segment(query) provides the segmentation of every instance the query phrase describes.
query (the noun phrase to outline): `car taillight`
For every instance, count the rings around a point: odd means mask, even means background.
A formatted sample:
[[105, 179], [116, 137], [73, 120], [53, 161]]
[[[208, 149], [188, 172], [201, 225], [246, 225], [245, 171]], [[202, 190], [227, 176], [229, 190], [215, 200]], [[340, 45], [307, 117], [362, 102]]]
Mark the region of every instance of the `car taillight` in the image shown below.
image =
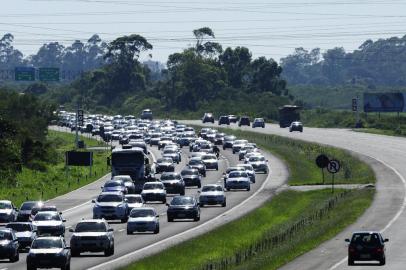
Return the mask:
[[351, 253], [355, 253], [356, 251], [356, 249], [352, 247], [349, 247], [349, 252]]
[[378, 253], [382, 253], [383, 251], [383, 249], [381, 248], [376, 248], [375, 252], [376, 251]]

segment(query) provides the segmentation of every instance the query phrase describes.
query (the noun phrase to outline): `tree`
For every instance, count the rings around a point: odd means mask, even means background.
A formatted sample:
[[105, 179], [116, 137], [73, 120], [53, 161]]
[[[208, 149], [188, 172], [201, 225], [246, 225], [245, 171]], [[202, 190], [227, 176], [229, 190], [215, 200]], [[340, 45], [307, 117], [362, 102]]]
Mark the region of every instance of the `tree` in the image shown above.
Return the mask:
[[139, 55], [142, 51], [152, 50], [153, 46], [145, 38], [136, 34], [132, 34], [134, 35], [120, 37], [111, 42], [108, 47], [108, 50], [105, 56], [108, 59], [112, 61], [119, 61], [123, 63], [133, 63], [134, 61], [138, 61]]
[[243, 47], [237, 47], [234, 49], [228, 47], [219, 57], [220, 62], [227, 72], [228, 82], [232, 87], [239, 88], [243, 86], [244, 78], [248, 80], [247, 75], [249, 73], [252, 56], [251, 52], [247, 48]]
[[0, 67], [6, 69], [14, 68], [14, 67], [22, 65], [24, 62], [23, 58], [23, 54], [18, 50], [14, 49], [13, 45], [12, 44], [14, 40], [14, 36], [12, 34], [8, 33], [7, 32], [0, 40]]
[[36, 67], [59, 67], [59, 69], [62, 65], [64, 55], [64, 51], [65, 47], [57, 42], [51, 42], [43, 45], [36, 54], [32, 56], [31, 61], [32, 64]]
[[215, 39], [215, 36], [213, 31], [208, 27], [204, 27], [192, 31], [194, 35], [196, 40], [195, 51], [196, 51], [198, 55], [205, 56], [212, 58], [221, 53], [222, 51], [222, 47], [219, 43], [210, 41], [210, 39]]

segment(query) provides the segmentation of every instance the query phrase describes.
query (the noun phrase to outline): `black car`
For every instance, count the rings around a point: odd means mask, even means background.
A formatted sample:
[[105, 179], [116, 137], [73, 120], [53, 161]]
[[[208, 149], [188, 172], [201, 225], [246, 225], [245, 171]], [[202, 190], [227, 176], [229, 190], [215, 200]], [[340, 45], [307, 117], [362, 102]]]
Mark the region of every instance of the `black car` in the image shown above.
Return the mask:
[[265, 122], [263, 118], [255, 118], [252, 124], [252, 128], [261, 127], [261, 128], [265, 128]]
[[169, 172], [164, 172], [161, 176], [160, 181], [164, 184], [166, 192], [169, 194], [176, 194], [185, 195], [185, 184], [182, 177], [179, 173]]
[[168, 207], [167, 212], [167, 216], [168, 222], [172, 222], [175, 219], [192, 219], [195, 221], [199, 221], [200, 219], [200, 209], [199, 204], [195, 198], [191, 196], [175, 196], [172, 200], [170, 204], [167, 204]]
[[197, 169], [202, 176], [206, 177], [206, 167], [203, 161], [199, 158], [191, 158], [188, 164], [188, 167], [191, 168]]
[[17, 221], [26, 222], [24, 221], [29, 221], [31, 214], [32, 209], [41, 207], [42, 204], [43, 206], [43, 202], [39, 201], [27, 201], [21, 204], [17, 217]]
[[19, 243], [17, 238], [15, 234], [12, 229], [0, 229], [0, 259], [9, 259], [11, 263], [12, 262], [15, 262], [19, 260]]
[[31, 247], [26, 259], [27, 265], [27, 270], [35, 269], [40, 268], [59, 268], [63, 270], [69, 270], [70, 268], [71, 255], [70, 248], [68, 248], [63, 237], [39, 237], [34, 240]]
[[230, 136], [225, 136], [223, 142], [223, 150], [226, 150], [228, 148], [232, 148], [235, 140], [236, 140], [236, 137], [232, 135]]
[[302, 123], [298, 121], [293, 121], [295, 122], [292, 122], [289, 128], [289, 130], [290, 132], [297, 131], [303, 132], [303, 125]]
[[239, 127], [246, 125], [244, 126], [250, 126], [250, 120], [248, 116], [242, 116], [239, 121], [238, 124]]
[[185, 183], [185, 186], [197, 186], [199, 189], [201, 186], [201, 176], [198, 170], [196, 169], [190, 168], [186, 168], [181, 171], [181, 175]]
[[354, 265], [354, 261], [379, 261], [380, 265], [385, 265], [386, 261], [385, 248], [385, 242], [389, 241], [388, 239], [384, 239], [379, 232], [354, 232], [351, 239], [344, 240], [349, 243], [348, 248], [348, 265]]
[[224, 141], [225, 134], [223, 133], [217, 133], [214, 139], [214, 144], [217, 145], [222, 145]]
[[213, 123], [215, 122], [214, 117], [212, 113], [205, 113], [202, 119], [202, 123], [210, 122]]
[[223, 125], [221, 124], [230, 125], [230, 118], [229, 120], [228, 116], [220, 116], [218, 121], [218, 125]]
[[155, 173], [170, 172], [174, 172], [175, 169], [175, 165], [172, 159], [170, 158], [160, 158], [156, 161], [155, 168]]
[[36, 228], [29, 222], [12, 222], [8, 224], [7, 223], [6, 228], [13, 230], [18, 240], [19, 244], [19, 248], [22, 249], [29, 248], [31, 245], [33, 240], [37, 237]]

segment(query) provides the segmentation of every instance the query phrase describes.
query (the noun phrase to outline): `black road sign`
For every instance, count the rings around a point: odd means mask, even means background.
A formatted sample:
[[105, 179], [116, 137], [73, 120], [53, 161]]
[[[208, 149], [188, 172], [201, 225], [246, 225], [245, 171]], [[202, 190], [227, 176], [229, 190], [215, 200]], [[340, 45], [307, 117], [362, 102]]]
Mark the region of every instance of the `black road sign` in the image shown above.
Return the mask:
[[338, 173], [340, 169], [340, 164], [338, 160], [330, 160], [330, 162], [328, 164], [327, 168], [328, 172], [332, 173], [333, 174]]
[[79, 110], [77, 111], [78, 119], [78, 124], [79, 126], [83, 126], [84, 124], [84, 114], [83, 110]]
[[323, 168], [322, 169], [327, 167], [330, 161], [328, 157], [326, 155], [323, 154], [319, 155], [316, 159], [316, 164], [319, 168]]
[[93, 152], [80, 152], [72, 151], [68, 151], [65, 153], [66, 157], [66, 165], [71, 166], [92, 166], [93, 162]]
[[355, 98], [353, 99], [352, 100], [352, 111], [357, 111], [357, 108], [358, 104], [356, 103], [358, 103], [356, 98]]

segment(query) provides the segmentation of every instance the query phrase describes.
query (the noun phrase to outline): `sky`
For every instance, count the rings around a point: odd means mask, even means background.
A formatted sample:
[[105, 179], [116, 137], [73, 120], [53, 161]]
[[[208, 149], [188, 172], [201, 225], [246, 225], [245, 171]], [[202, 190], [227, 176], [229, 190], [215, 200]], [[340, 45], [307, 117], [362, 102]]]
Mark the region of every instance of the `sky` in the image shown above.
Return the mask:
[[22, 51], [25, 56], [35, 53], [43, 43], [57, 41], [67, 46], [78, 39], [84, 42], [94, 34], [99, 34], [104, 41], [111, 41], [120, 36], [132, 34], [139, 34], [147, 38], [154, 47], [152, 51], [141, 55], [142, 60], [149, 59], [165, 63], [169, 55], [191, 46], [194, 42], [192, 30], [206, 26], [212, 28], [218, 41], [225, 47], [245, 46], [250, 49], [254, 57], [263, 56], [277, 60], [290, 54], [299, 46], [309, 50], [318, 46], [323, 51], [330, 48], [343, 47], [348, 51], [356, 50], [367, 38], [374, 40], [396, 36], [403, 37], [406, 33], [406, 0], [268, 0], [224, 0], [189, 0], [114, 0], [0, 0], [0, 36], [6, 33], [11, 33], [15, 36], [14, 47]]

